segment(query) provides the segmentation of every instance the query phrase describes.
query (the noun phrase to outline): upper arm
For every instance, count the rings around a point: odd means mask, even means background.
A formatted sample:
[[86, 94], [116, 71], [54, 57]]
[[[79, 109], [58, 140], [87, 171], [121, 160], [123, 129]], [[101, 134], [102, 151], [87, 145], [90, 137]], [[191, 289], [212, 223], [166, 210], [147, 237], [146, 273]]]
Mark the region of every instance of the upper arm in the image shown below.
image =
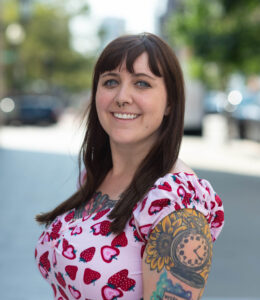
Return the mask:
[[212, 252], [212, 240], [208, 224], [203, 214], [193, 209], [183, 209], [175, 212], [168, 215], [158, 223], [150, 235], [147, 243], [143, 261], [144, 300], [153, 299], [166, 299], [170, 300], [185, 299], [191, 300], [199, 299], [203, 292], [207, 279], [211, 264]]

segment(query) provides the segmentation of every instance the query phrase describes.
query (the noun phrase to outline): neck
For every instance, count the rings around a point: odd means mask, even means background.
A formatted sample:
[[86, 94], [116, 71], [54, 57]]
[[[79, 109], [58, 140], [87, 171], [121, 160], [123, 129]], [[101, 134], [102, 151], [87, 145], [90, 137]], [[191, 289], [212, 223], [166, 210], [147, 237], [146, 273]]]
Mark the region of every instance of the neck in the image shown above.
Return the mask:
[[120, 177], [120, 176], [132, 178], [134, 175], [140, 164], [146, 156], [150, 150], [151, 146], [152, 145], [147, 145], [143, 144], [139, 145], [116, 145], [110, 142], [112, 157], [113, 167], [111, 171], [111, 176]]

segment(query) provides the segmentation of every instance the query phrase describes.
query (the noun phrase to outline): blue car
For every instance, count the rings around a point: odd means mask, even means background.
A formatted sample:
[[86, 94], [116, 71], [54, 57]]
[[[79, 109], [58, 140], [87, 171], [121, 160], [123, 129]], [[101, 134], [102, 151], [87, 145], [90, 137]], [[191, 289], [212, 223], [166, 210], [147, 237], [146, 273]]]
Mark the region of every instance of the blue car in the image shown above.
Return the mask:
[[61, 113], [63, 109], [63, 105], [61, 100], [58, 97], [50, 95], [18, 95], [14, 96], [6, 97], [0, 101], [0, 108], [4, 114], [4, 120], [5, 124], [52, 124], [57, 122]]
[[235, 123], [237, 128], [238, 134], [240, 138], [254, 140], [260, 142], [260, 92], [254, 93], [248, 94], [243, 96], [243, 101], [235, 107], [234, 111], [231, 112], [230, 117], [233, 123]]

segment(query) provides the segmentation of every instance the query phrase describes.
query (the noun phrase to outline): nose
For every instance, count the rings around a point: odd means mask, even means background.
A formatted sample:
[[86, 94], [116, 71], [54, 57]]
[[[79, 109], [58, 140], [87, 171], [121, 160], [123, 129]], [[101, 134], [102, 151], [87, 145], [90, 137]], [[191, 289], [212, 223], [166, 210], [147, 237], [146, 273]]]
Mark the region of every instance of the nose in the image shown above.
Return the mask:
[[120, 107], [123, 106], [127, 104], [131, 104], [133, 102], [131, 93], [131, 89], [126, 85], [128, 84], [122, 84], [119, 88], [117, 94], [115, 96], [115, 100], [116, 104]]

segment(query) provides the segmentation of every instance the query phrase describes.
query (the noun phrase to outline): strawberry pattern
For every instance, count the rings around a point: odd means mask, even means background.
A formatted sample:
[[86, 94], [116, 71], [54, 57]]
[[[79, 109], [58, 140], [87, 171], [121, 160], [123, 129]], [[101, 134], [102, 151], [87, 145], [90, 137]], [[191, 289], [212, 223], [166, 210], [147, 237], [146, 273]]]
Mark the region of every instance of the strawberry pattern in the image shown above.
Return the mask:
[[66, 273], [69, 277], [71, 280], [75, 280], [77, 274], [78, 268], [77, 266], [69, 265], [68, 264], [65, 268]]
[[89, 268], [86, 268], [84, 272], [84, 278], [83, 276], [84, 283], [88, 285], [89, 284], [93, 283], [102, 276], [101, 275], [99, 272], [98, 272]]
[[217, 195], [208, 181], [203, 179], [198, 179], [195, 175], [181, 172], [179, 173], [169, 173], [157, 180], [144, 198], [135, 205], [132, 216], [127, 223], [124, 231], [119, 234], [113, 234], [110, 230], [111, 221], [108, 217], [112, 207], [105, 206], [96, 212], [83, 214], [81, 218], [77, 218], [74, 209], [56, 218], [52, 224], [48, 226], [39, 239], [34, 254], [39, 271], [52, 287], [55, 300], [70, 300], [103, 299], [108, 300], [123, 299], [130, 300], [143, 298], [142, 275], [142, 258], [149, 235], [155, 226], [167, 215], [176, 210], [187, 208], [195, 209], [204, 214], [210, 226], [213, 242], [217, 238], [224, 224], [224, 213], [221, 198]]

